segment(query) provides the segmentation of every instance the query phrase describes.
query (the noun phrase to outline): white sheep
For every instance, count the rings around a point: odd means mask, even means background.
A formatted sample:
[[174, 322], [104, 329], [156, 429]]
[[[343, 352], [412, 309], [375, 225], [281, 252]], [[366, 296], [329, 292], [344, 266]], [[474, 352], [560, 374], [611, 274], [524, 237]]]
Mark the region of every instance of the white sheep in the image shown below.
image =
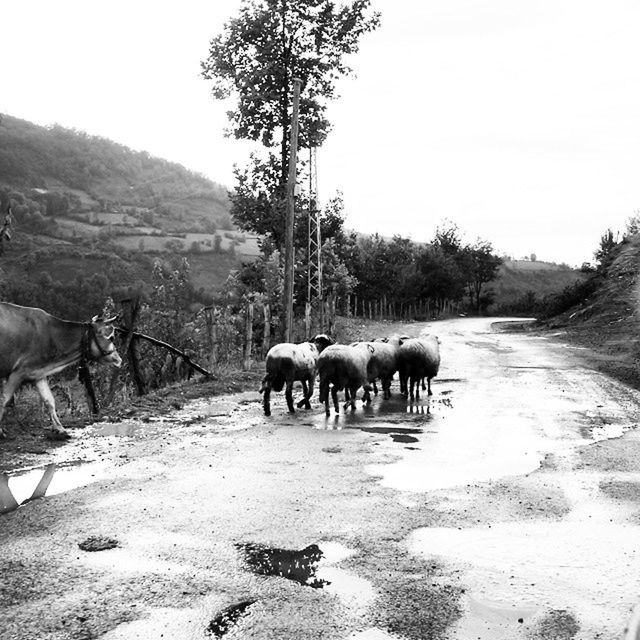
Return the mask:
[[[403, 341], [398, 350], [398, 368], [400, 376], [401, 390], [405, 396], [409, 395], [411, 400], [414, 401], [414, 387], [415, 389], [415, 399], [419, 399], [420, 391], [420, 383], [425, 377], [427, 381], [428, 395], [432, 396], [431, 385], [431, 378], [437, 376], [440, 364], [439, 339], [435, 336], [430, 335], [419, 338], [413, 338]], [[406, 388], [409, 381], [409, 389]]]
[[317, 368], [318, 355], [327, 347], [333, 343], [332, 339], [324, 334], [319, 334], [309, 341], [298, 344], [284, 343], [274, 345], [267, 354], [265, 363], [266, 373], [260, 391], [263, 395], [263, 404], [265, 416], [270, 416], [270, 395], [272, 389], [278, 392], [286, 385], [285, 395], [289, 412], [294, 413], [292, 390], [295, 381], [300, 381], [303, 388], [304, 397], [298, 404], [298, 408], [304, 407], [311, 409], [310, 399], [312, 395]]
[[[398, 369], [398, 348], [407, 337], [396, 335], [384, 338], [380, 338], [367, 342], [353, 342], [351, 346], [362, 348], [368, 348], [367, 345], [371, 345], [374, 350], [369, 360], [368, 371], [369, 381], [373, 388], [374, 394], [377, 394], [376, 380], [380, 379], [383, 391], [383, 399], [389, 399], [391, 394], [390, 389], [392, 378]], [[363, 399], [366, 402], [370, 402], [370, 394], [366, 390]]]
[[339, 413], [338, 399], [337, 397], [338, 391], [347, 390], [350, 396], [344, 407], [350, 406], [354, 411], [357, 391], [360, 387], [364, 388], [366, 397], [371, 389], [369, 382], [369, 362], [372, 355], [376, 350], [372, 343], [362, 343], [363, 346], [339, 345], [333, 345], [323, 350], [318, 359], [319, 389], [319, 401], [325, 404], [326, 415], [330, 415], [329, 402], [329, 391], [331, 386], [331, 395], [336, 412]]

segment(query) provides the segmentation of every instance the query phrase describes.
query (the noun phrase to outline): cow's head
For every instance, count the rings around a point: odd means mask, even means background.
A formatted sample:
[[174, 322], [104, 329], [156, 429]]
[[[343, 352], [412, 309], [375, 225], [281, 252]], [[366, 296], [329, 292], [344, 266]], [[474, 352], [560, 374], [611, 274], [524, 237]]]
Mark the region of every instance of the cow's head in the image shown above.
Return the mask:
[[122, 360], [115, 347], [113, 340], [115, 333], [115, 329], [113, 323], [118, 319], [118, 315], [111, 318], [104, 318], [100, 316], [95, 316], [88, 325], [90, 326], [88, 343], [87, 347], [91, 358], [106, 363], [112, 364], [117, 367], [121, 366]]

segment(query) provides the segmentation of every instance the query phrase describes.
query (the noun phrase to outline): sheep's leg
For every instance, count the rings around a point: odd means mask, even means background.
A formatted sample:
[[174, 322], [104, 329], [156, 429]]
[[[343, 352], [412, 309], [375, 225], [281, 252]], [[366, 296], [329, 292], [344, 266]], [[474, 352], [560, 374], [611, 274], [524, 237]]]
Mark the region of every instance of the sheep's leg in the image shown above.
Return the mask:
[[330, 415], [329, 400], [329, 383], [321, 379], [319, 386], [319, 400], [325, 407], [325, 412], [328, 417]]
[[311, 405], [309, 399], [311, 397], [313, 390], [313, 380], [309, 380], [309, 385], [307, 385], [307, 381], [303, 379], [301, 382], [303, 389], [303, 397], [297, 404], [297, 408], [302, 408], [311, 409]]
[[[331, 390], [331, 394], [334, 406], [336, 413], [339, 413], [338, 388], [334, 385]], [[327, 403], [327, 415], [329, 415], [328, 402]]]
[[271, 386], [270, 382], [264, 381], [262, 390], [263, 394], [263, 403], [264, 413], [267, 417], [271, 415], [270, 406], [270, 402]]
[[287, 380], [286, 383], [285, 396], [289, 412], [291, 413], [295, 413], [295, 409], [293, 403], [293, 380]]
[[377, 395], [378, 393], [378, 388], [375, 379], [372, 382], [373, 389], [374, 395]]
[[400, 390], [401, 394], [405, 397], [407, 397], [408, 393], [407, 384], [408, 380], [408, 376], [404, 374], [400, 374]]
[[411, 377], [410, 377], [408, 381], [409, 385], [409, 397], [411, 402], [415, 401], [414, 400], [414, 386], [416, 382], [416, 380], [413, 376]]
[[428, 394], [428, 396], [432, 396], [431, 383], [431, 377], [427, 378]]
[[[424, 377], [422, 379], [422, 389], [423, 391], [427, 390], [427, 388], [425, 384]], [[431, 395], [431, 393], [428, 394]]]
[[[2, 418], [6, 407], [12, 399], [16, 391], [22, 382], [21, 376], [13, 374], [8, 377], [3, 387], [2, 400], [0, 407], [0, 422]], [[7, 437], [1, 426], [0, 425], [0, 439]]]
[[[353, 412], [356, 408], [355, 400], [357, 396], [357, 391], [358, 387], [357, 385], [353, 385], [349, 388], [350, 400], [344, 404], [345, 409], [350, 406]], [[365, 390], [365, 394], [368, 392]]]
[[415, 395], [416, 401], [419, 401], [420, 397], [420, 392], [421, 380], [420, 378], [416, 378], [415, 385]]

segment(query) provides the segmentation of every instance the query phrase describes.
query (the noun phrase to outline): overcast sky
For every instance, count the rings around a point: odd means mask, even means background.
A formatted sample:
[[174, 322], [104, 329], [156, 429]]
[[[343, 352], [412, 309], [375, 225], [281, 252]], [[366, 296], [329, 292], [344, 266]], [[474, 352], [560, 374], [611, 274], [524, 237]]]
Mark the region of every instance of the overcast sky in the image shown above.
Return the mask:
[[[620, 230], [640, 206], [640, 5], [632, 0], [372, 0], [383, 17], [379, 31], [364, 36], [360, 53], [352, 60], [357, 75], [340, 83], [340, 98], [329, 107], [333, 130], [318, 157], [319, 197], [325, 201], [339, 189], [344, 193], [348, 226], [357, 230], [429, 240], [443, 219], [455, 221], [470, 241], [480, 236], [491, 241], [497, 250], [517, 257], [536, 253], [539, 259], [578, 264], [590, 259], [606, 227]], [[227, 105], [212, 100], [209, 84], [198, 76], [211, 39], [237, 10], [240, 0], [112, 0], [106, 4], [81, 0], [24, 0], [3, 3], [0, 45], [0, 111], [41, 124], [61, 123], [185, 165], [231, 187], [233, 163], [244, 163], [253, 145], [224, 138]]]

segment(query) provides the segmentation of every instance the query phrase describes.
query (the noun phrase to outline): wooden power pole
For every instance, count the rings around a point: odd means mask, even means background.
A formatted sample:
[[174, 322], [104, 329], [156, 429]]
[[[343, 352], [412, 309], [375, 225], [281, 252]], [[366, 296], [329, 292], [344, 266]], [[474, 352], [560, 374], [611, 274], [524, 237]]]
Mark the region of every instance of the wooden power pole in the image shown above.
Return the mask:
[[293, 82], [293, 98], [290, 143], [289, 168], [286, 195], [286, 218], [285, 251], [284, 296], [285, 322], [285, 331], [284, 342], [293, 342], [293, 319], [294, 251], [293, 241], [294, 237], [294, 220], [295, 188], [297, 173], [298, 120], [301, 80], [296, 78]]

